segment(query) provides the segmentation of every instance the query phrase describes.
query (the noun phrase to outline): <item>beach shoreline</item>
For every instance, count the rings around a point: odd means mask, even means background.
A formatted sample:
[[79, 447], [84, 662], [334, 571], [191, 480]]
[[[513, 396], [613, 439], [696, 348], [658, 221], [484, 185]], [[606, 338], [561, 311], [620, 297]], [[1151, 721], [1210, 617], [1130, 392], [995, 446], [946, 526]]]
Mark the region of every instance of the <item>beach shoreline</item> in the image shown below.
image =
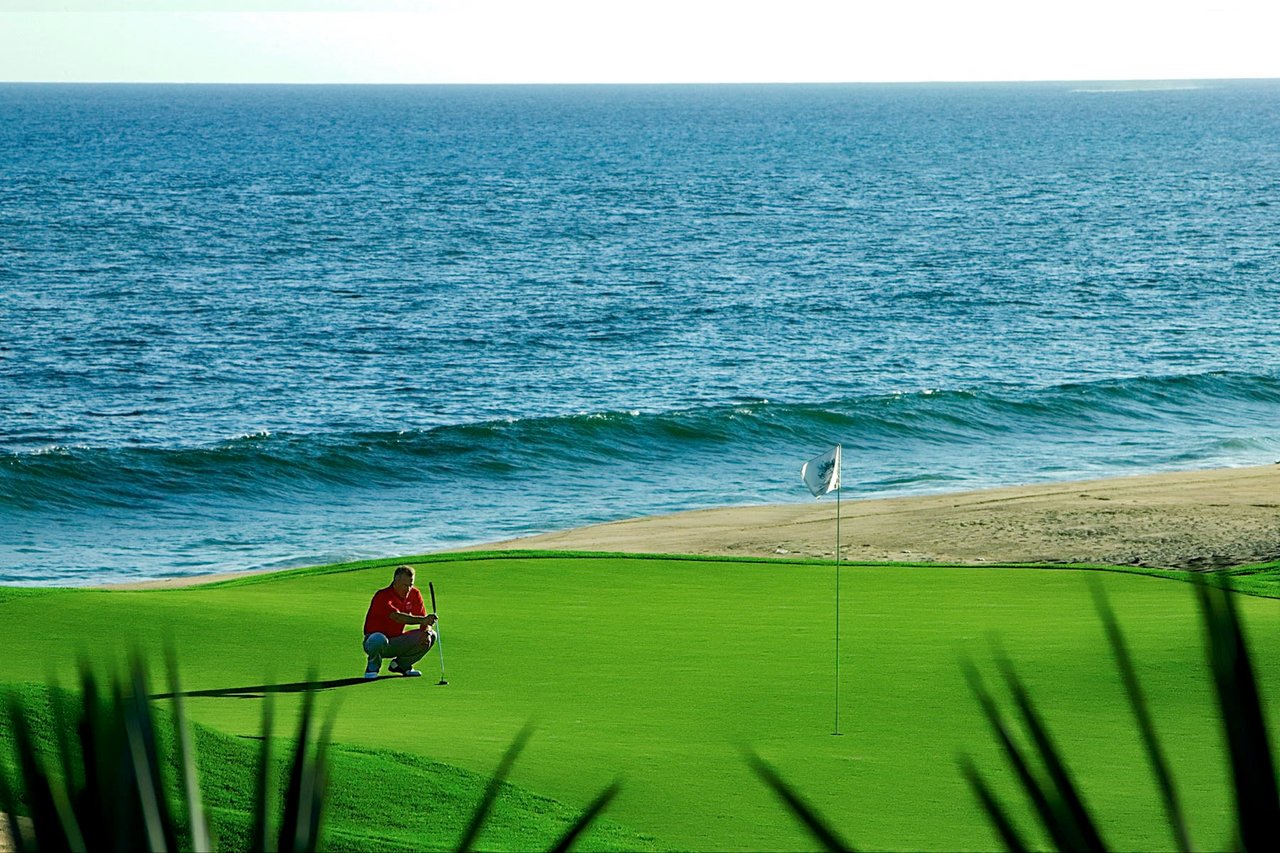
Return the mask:
[[[1271, 465], [1159, 473], [1114, 478], [1008, 486], [972, 491], [841, 502], [841, 558], [852, 562], [893, 561], [978, 565], [986, 563], [1101, 563], [1189, 570], [1206, 570], [1280, 559], [1280, 463]], [[832, 558], [835, 554], [835, 499], [821, 501], [705, 509], [615, 521], [445, 551], [561, 550], [764, 557]], [[172, 578], [104, 585], [104, 589], [179, 588], [269, 572], [275, 569]]]

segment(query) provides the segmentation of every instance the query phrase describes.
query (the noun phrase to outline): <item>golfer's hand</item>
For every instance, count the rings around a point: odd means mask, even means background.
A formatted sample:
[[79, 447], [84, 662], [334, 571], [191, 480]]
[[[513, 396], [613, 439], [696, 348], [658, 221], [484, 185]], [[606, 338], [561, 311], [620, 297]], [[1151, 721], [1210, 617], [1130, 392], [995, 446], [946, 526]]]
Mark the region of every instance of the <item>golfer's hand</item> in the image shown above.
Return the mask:
[[433, 613], [426, 616], [423, 624], [428, 627], [435, 625], [438, 620], [437, 616]]

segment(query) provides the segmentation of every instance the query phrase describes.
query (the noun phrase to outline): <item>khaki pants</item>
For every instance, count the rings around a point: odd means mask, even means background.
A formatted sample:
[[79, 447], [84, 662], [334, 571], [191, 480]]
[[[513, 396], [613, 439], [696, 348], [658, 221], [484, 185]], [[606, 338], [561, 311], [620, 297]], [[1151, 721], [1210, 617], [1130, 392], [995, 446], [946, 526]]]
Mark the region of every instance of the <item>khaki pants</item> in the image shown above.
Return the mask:
[[394, 658], [399, 669], [404, 670], [409, 668], [426, 654], [435, 642], [435, 630], [428, 628], [416, 628], [398, 636], [388, 637], [378, 631], [365, 636], [363, 647], [366, 654], [371, 660], [376, 658], [380, 667], [381, 658]]

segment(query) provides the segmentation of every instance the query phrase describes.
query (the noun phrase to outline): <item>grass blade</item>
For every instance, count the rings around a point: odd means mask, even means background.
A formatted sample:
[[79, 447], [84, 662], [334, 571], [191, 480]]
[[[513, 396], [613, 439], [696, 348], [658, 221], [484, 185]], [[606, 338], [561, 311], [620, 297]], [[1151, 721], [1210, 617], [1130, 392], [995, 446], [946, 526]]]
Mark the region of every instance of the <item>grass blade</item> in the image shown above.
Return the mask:
[[1065, 808], [1066, 823], [1077, 838], [1081, 849], [1091, 851], [1104, 851], [1106, 847], [1095, 824], [1084, 805], [1079, 791], [1071, 780], [1067, 770], [1029, 696], [1008, 661], [1004, 659], [1002, 666], [1006, 680], [1051, 781], [1055, 788], [1058, 799]]
[[1228, 745], [1237, 806], [1237, 818], [1241, 841], [1246, 850], [1272, 850], [1280, 848], [1280, 805], [1271, 750], [1256, 681], [1231, 591], [1215, 583], [1199, 582], [1197, 589], [1206, 625], [1209, 659]]
[[1118, 622], [1100, 585], [1095, 581], [1091, 586], [1096, 606], [1107, 633], [1130, 705], [1136, 719], [1140, 734], [1160, 790], [1161, 796], [1176, 848], [1182, 850], [1191, 850], [1191, 843], [1187, 826], [1172, 779], [1172, 775], [1156, 734], [1146, 698], [1141, 688], [1132, 659]]
[[480, 803], [473, 814], [470, 822], [459, 842], [457, 849], [462, 853], [469, 851], [491, 811], [501, 786], [518, 756], [532, 735], [532, 726], [526, 725], [517, 735], [504, 754], [487, 786]]
[[185, 714], [175, 651], [171, 645], [166, 649], [166, 661], [173, 700], [174, 725], [176, 730], [177, 752], [176, 760], [182, 774], [185, 799], [187, 807], [191, 846], [196, 853], [207, 853], [212, 850], [207, 821], [204, 812], [196, 765], [195, 754], [189, 726]]
[[1028, 848], [1001, 805], [984, 781], [968, 757], [964, 756], [960, 759], [961, 770], [972, 787], [989, 819], [1007, 849], [1011, 853], [1026, 853]]
[[853, 851], [852, 847], [839, 837], [826, 820], [777, 774], [774, 769], [752, 752], [748, 752], [748, 762], [762, 779], [784, 803], [795, 817], [806, 827], [811, 835], [829, 851]]
[[597, 796], [570, 828], [557, 842], [551, 849], [551, 853], [567, 853], [577, 839], [594, 821], [621, 789], [620, 783], [615, 781]]

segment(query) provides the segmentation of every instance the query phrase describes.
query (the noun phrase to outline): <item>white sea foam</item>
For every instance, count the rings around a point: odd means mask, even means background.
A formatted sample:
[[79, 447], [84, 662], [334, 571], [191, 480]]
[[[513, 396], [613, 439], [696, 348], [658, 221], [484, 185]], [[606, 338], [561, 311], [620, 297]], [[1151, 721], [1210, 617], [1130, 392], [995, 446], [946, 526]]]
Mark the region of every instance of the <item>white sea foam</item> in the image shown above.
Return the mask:
[[1145, 92], [1180, 91], [1189, 91], [1205, 89], [1206, 85], [1194, 83], [1172, 83], [1153, 81], [1148, 83], [1119, 84], [1074, 88], [1071, 93], [1096, 94]]

